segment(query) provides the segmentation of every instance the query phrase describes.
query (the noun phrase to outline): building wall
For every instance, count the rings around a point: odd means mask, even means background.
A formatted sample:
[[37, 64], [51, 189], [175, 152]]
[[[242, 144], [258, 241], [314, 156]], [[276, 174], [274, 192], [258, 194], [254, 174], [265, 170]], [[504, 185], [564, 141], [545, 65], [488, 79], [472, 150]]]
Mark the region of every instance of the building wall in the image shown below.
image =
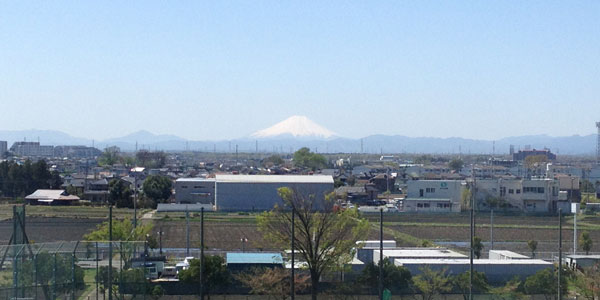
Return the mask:
[[0, 141], [0, 158], [3, 158], [8, 149], [7, 148], [7, 141]]
[[[465, 187], [464, 181], [460, 180], [415, 180], [407, 182], [407, 196], [405, 200], [403, 209], [406, 211], [447, 211], [460, 212], [461, 208], [461, 199], [463, 191]], [[437, 206], [439, 204], [449, 203], [446, 201], [440, 201], [426, 200], [429, 199], [449, 199], [450, 207], [446, 208], [441, 208]], [[427, 202], [429, 207], [419, 207], [419, 204], [425, 205]], [[423, 201], [419, 201], [419, 199], [423, 199]]]
[[510, 206], [500, 207], [496, 204], [496, 208], [534, 212], [551, 212], [555, 210], [556, 202], [564, 200], [560, 196], [559, 180], [550, 179], [490, 179], [486, 180], [480, 180], [476, 181], [476, 200], [480, 209], [491, 209], [491, 203], [489, 202], [495, 198], [503, 199]]
[[277, 189], [283, 187], [288, 187], [296, 190], [306, 198], [313, 194], [315, 198], [315, 203], [319, 204], [316, 209], [322, 208], [322, 204], [326, 193], [333, 191], [333, 183], [255, 183], [217, 182], [216, 187], [216, 202], [217, 210], [222, 211], [262, 211], [272, 209], [276, 204], [283, 205], [283, 202], [277, 193]]
[[215, 179], [180, 179], [175, 182], [175, 198], [177, 203], [187, 203], [191, 204], [196, 203], [209, 204], [214, 205], [215, 199]]

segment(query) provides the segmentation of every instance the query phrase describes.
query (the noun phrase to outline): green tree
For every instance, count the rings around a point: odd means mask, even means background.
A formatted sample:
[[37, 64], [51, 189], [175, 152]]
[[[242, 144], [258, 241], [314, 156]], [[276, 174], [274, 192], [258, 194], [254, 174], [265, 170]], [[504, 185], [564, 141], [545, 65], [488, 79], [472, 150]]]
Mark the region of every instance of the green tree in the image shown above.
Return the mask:
[[303, 147], [294, 153], [293, 157], [294, 165], [300, 168], [306, 168], [314, 170], [321, 169], [327, 166], [327, 162], [326, 158], [322, 155], [315, 153], [310, 152], [309, 148]]
[[368, 221], [360, 218], [357, 209], [334, 210], [334, 203], [335, 195], [331, 193], [325, 197], [323, 203], [318, 203], [317, 198], [313, 195], [307, 197], [300, 193], [289, 188], [285, 187], [277, 190], [284, 203], [283, 207], [276, 206], [273, 210], [264, 213], [258, 217], [259, 230], [264, 234], [266, 239], [270, 241], [276, 246], [283, 248], [289, 247], [290, 243], [291, 221], [291, 215], [290, 210], [294, 210], [296, 214], [295, 221], [295, 244], [306, 264], [311, 277], [311, 291], [312, 299], [317, 299], [319, 288], [319, 279], [324, 272], [338, 268], [351, 260], [351, 251], [355, 246], [356, 241], [364, 237], [368, 231]]
[[146, 168], [161, 168], [165, 165], [166, 161], [166, 154], [161, 151], [153, 152], [145, 150], [141, 150], [136, 153], [136, 160], [138, 165], [142, 166]]
[[282, 165], [284, 164], [284, 160], [278, 155], [271, 155], [263, 160], [262, 162], [263, 166], [268, 167]]
[[475, 236], [474, 238], [473, 236], [473, 252], [477, 259], [479, 259], [482, 253], [484, 246], [480, 237]]
[[21, 286], [33, 286], [35, 283], [39, 285], [46, 300], [53, 299], [52, 295], [53, 287], [56, 287], [55, 293], [70, 292], [73, 287], [73, 276], [75, 280], [75, 289], [80, 290], [85, 287], [84, 278], [84, 273], [81, 267], [75, 265], [70, 254], [66, 255], [62, 253], [55, 254], [51, 254], [47, 252], [41, 252], [35, 256], [33, 260], [26, 260], [21, 267], [19, 274], [19, 281]]
[[[204, 262], [205, 264], [202, 284], [205, 295], [209, 295], [215, 288], [223, 288], [230, 284], [231, 277], [226, 267], [224, 259], [221, 256], [215, 255], [213, 256], [204, 256]], [[180, 280], [187, 283], [197, 283], [200, 279], [200, 259], [192, 259], [190, 262], [190, 267], [186, 270], [180, 271], [179, 276]]]
[[[525, 293], [531, 295], [543, 295], [547, 299], [551, 299], [556, 293], [556, 288], [558, 280], [558, 277], [555, 271], [549, 268], [540, 271], [526, 278], [523, 288], [525, 289]], [[566, 275], [564, 272], [562, 277], [561, 275], [561, 288], [563, 295], [567, 293], [567, 284]]]
[[[126, 218], [122, 220], [113, 220], [113, 226], [112, 233], [113, 241], [145, 241], [147, 236], [152, 232], [153, 224], [137, 224], [137, 226], [134, 230], [131, 219]], [[96, 230], [84, 235], [84, 239], [88, 241], [109, 241], [109, 224], [107, 220], [101, 224], [97, 226]]]
[[592, 248], [593, 242], [589, 234], [589, 232], [585, 231], [583, 232], [582, 232], [579, 239], [580, 239], [580, 243], [582, 248], [586, 253], [586, 255], [588, 255]]
[[573, 286], [577, 293], [582, 296], [586, 299], [593, 300], [600, 299], [600, 264], [596, 263], [594, 266], [587, 268], [583, 269], [581, 273], [576, 273], [576, 277], [573, 281]]
[[534, 240], [529, 240], [527, 243], [528, 247], [531, 252], [532, 258], [535, 258], [535, 251], [537, 250], [538, 242]]
[[[465, 300], [469, 299], [468, 298], [470, 287], [470, 272], [468, 271], [453, 277], [453, 284], [457, 289], [461, 291]], [[487, 278], [483, 272], [473, 271], [473, 292], [478, 294], [487, 293], [490, 288]]]
[[[118, 220], [113, 220], [113, 241], [120, 241], [124, 242], [131, 241], [146, 241], [147, 237], [151, 234], [153, 226], [151, 223], [147, 224], [137, 224], [135, 230], [130, 219], [127, 218], [120, 221]], [[106, 221], [99, 225], [98, 225], [96, 230], [84, 235], [84, 239], [88, 241], [109, 241], [109, 225], [108, 221]], [[130, 266], [130, 259], [133, 254], [134, 243], [121, 243], [118, 251], [123, 258], [125, 264], [123, 268], [128, 269]]]
[[512, 300], [519, 299], [530, 299], [523, 293], [523, 289], [522, 287], [523, 283], [521, 279], [516, 277], [507, 282], [504, 286], [502, 286], [492, 289], [490, 292], [500, 299]]
[[172, 194], [172, 183], [171, 179], [165, 176], [157, 175], [149, 175], [144, 181], [142, 188], [144, 195], [151, 199], [155, 203], [153, 204], [164, 202], [170, 198]]
[[132, 195], [133, 194], [129, 188], [128, 184], [126, 184], [123, 180], [119, 179], [112, 179], [109, 183], [109, 194], [110, 202], [120, 208], [126, 207], [127, 208], [134, 208], [133, 202]]
[[112, 267], [112, 279], [110, 284], [108, 278], [109, 278], [108, 274], [109, 268], [108, 266], [100, 266], [98, 270], [98, 274], [95, 275], [95, 279], [99, 284], [99, 286], [101, 293], [105, 294], [108, 289], [109, 292], [113, 292], [113, 297], [114, 295], [117, 299], [118, 297], [117, 292], [112, 290], [112, 286], [118, 283], [117, 278], [118, 280], [118, 272], [117, 268]]
[[102, 154], [98, 159], [98, 165], [103, 166], [111, 166], [118, 163], [120, 160], [120, 153], [118, 152], [116, 147], [109, 147], [111, 148], [106, 148], [104, 152]]
[[448, 167], [452, 170], [456, 172], [458, 172], [463, 169], [464, 163], [462, 160], [463, 159], [453, 159], [448, 163]]
[[446, 273], [447, 269], [443, 269], [439, 271], [435, 271], [428, 267], [420, 267], [421, 274], [413, 277], [413, 284], [416, 289], [420, 292], [423, 300], [432, 300], [434, 296], [451, 291], [452, 287], [452, 282], [450, 277]]
[[[556, 293], [556, 289], [558, 281], [556, 272], [550, 268], [542, 270], [531, 276], [527, 277], [524, 284], [524, 289], [526, 294], [535, 295], [535, 294], [542, 295], [547, 299], [551, 299]], [[560, 281], [563, 281], [561, 285], [562, 293], [566, 294], [567, 290], [567, 286], [565, 278], [567, 276], [562, 276]]]
[[152, 290], [152, 292], [151, 294], [153, 299], [156, 300], [160, 299], [164, 294], [164, 290], [160, 285], [156, 285]]
[[[407, 268], [400, 266], [396, 266], [387, 258], [383, 260], [383, 282], [384, 288], [390, 289], [395, 288], [401, 289], [407, 287], [411, 281], [411, 273]], [[365, 286], [373, 288], [378, 286], [379, 274], [379, 264], [377, 265], [370, 261], [364, 268], [361, 275], [358, 280]]]

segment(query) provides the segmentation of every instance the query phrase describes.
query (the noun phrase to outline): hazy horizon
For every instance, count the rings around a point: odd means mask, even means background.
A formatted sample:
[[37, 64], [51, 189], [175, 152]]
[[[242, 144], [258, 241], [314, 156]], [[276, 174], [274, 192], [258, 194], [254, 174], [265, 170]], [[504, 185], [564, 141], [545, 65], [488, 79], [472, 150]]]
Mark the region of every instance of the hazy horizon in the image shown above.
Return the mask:
[[598, 1], [554, 2], [491, 1], [476, 3], [463, 1], [445, 2], [370, 2], [284, 3], [275, 1], [255, 2], [184, 2], [172, 3], [137, 1], [123, 3], [57, 2], [5, 2], [0, 5], [0, 35], [4, 43], [0, 50], [0, 130], [58, 130], [75, 137], [104, 140], [143, 130], [158, 134], [173, 134], [189, 140], [229, 140], [247, 136], [293, 115], [305, 115], [317, 123], [343, 137], [356, 138], [377, 134], [417, 137], [458, 137], [491, 141], [513, 136], [546, 134], [552, 136], [590, 135], [596, 132], [595, 122], [600, 120], [600, 22]]

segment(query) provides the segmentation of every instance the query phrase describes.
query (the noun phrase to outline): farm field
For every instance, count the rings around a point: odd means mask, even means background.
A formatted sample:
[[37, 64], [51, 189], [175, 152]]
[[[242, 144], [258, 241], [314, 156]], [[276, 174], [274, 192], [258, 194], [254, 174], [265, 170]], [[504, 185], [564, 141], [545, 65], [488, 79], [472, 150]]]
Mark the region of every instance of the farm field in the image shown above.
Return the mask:
[[[86, 219], [60, 218], [28, 217], [26, 221], [26, 232], [31, 242], [37, 243], [63, 241], [75, 241], [83, 239], [83, 235], [95, 229], [97, 225], [104, 221], [101, 219]], [[13, 228], [13, 224], [12, 220], [2, 220], [0, 223], [0, 244], [8, 244]]]
[[[81, 218], [86, 219], [104, 219], [108, 218], [108, 207], [90, 206], [38, 206], [26, 205], [26, 211], [27, 217], [69, 218], [73, 218], [77, 219]], [[129, 218], [133, 218], [133, 209], [121, 208], [113, 208], [113, 217], [117, 219]], [[12, 219], [13, 207], [14, 205], [10, 204], [0, 204], [0, 220]], [[138, 217], [145, 212], [150, 210], [146, 210], [138, 209]]]
[[[247, 250], [278, 250], [271, 246], [264, 240], [263, 235], [259, 230], [256, 221], [256, 215], [220, 214], [207, 213], [205, 216], [205, 244], [209, 249], [218, 250], [225, 250], [229, 251], [242, 249], [241, 238], [245, 238], [249, 241], [243, 246]], [[169, 214], [170, 218], [154, 219], [154, 231], [158, 232], [161, 228], [164, 233], [162, 239], [164, 248], [181, 248], [186, 247], [186, 225], [185, 218], [173, 217]], [[199, 247], [200, 242], [200, 220], [197, 216], [190, 219], [190, 243], [191, 247]], [[379, 239], [379, 234], [377, 230], [373, 228], [369, 234], [369, 239]], [[393, 236], [389, 234], [384, 234], [385, 239], [393, 239]]]
[[[425, 214], [421, 215], [412, 214], [402, 215], [386, 216], [384, 220], [385, 227], [394, 232], [426, 240], [467, 252], [470, 231], [468, 214]], [[526, 241], [535, 240], [539, 243], [537, 252], [546, 252], [548, 256], [552, 252], [558, 252], [558, 221], [557, 216], [510, 216], [494, 215], [494, 249], [511, 250], [526, 254], [530, 252]], [[579, 215], [578, 220], [578, 235], [583, 231], [589, 231], [592, 241], [600, 241], [600, 218], [596, 216], [587, 216]], [[491, 233], [490, 218], [489, 214], [480, 213], [476, 218], [476, 236], [481, 237], [484, 244], [484, 255], [489, 250]], [[563, 251], [567, 252], [572, 251], [573, 239], [573, 216], [564, 216], [563, 221]], [[596, 242], [592, 247], [592, 252], [600, 252], [600, 244]], [[371, 221], [377, 222], [378, 217], [368, 216]]]
[[[38, 243], [45, 242], [68, 241], [73, 241], [82, 240], [84, 235], [89, 232], [94, 230], [97, 225], [108, 219], [108, 207], [68, 206], [34, 206], [26, 205], [26, 231], [30, 241]], [[12, 214], [14, 205], [2, 204], [0, 207], [0, 244], [8, 244], [13, 229]], [[115, 219], [133, 218], [133, 209], [121, 209], [113, 208], [113, 215]], [[149, 210], [139, 210], [138, 211], [138, 217], [140, 217]]]

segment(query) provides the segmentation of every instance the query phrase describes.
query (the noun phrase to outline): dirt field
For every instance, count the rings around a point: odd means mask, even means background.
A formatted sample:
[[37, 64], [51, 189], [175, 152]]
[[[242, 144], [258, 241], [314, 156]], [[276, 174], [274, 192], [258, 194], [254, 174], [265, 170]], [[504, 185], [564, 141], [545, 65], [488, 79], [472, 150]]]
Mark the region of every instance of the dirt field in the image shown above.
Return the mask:
[[[95, 229], [97, 225], [104, 221], [101, 219], [84, 219], [62, 218], [52, 218], [30, 217], [26, 221], [26, 230], [29, 240], [36, 243], [62, 241], [75, 241], [83, 239], [83, 235]], [[13, 224], [12, 220], [4, 220], [0, 222], [0, 244], [7, 244], [12, 233], [13, 228]]]
[[[276, 250], [265, 241], [262, 234], [255, 223], [238, 223], [222, 221], [205, 221], [205, 244], [209, 249], [220, 250], [238, 250], [242, 249], [241, 238], [245, 238], [249, 241], [243, 247], [248, 250]], [[186, 224], [184, 220], [160, 220], [155, 222], [155, 232], [162, 228], [163, 233], [163, 247], [168, 248], [179, 248], [186, 247]], [[192, 247], [198, 247], [200, 243], [200, 222], [195, 219], [190, 222], [190, 243]], [[379, 235], [376, 230], [372, 230], [368, 239], [378, 239]], [[392, 235], [384, 234], [385, 239], [392, 239]]]

